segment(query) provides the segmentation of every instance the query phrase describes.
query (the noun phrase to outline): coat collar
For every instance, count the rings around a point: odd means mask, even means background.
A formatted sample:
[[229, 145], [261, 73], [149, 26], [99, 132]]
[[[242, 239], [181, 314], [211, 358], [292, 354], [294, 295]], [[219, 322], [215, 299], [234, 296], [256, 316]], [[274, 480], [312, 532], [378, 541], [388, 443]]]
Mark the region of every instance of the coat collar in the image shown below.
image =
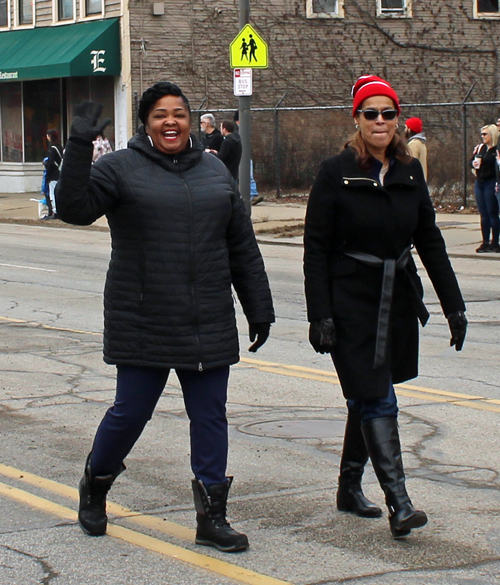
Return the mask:
[[[343, 183], [346, 184], [346, 180], [351, 184], [355, 184], [360, 185], [359, 180], [369, 186], [381, 186], [377, 179], [374, 179], [370, 171], [362, 170], [357, 163], [355, 156], [355, 151], [348, 146], [341, 154], [342, 165], [341, 166]], [[418, 184], [411, 164], [405, 164], [397, 159], [393, 159], [390, 164], [390, 168], [385, 180], [384, 188], [395, 184], [399, 185], [414, 186]]]
[[187, 148], [183, 151], [175, 155], [171, 155], [165, 154], [156, 149], [151, 143], [148, 136], [145, 131], [142, 125], [135, 136], [133, 136], [128, 143], [128, 147], [134, 150], [138, 150], [148, 158], [152, 160], [167, 170], [173, 172], [182, 172], [187, 170], [195, 165], [200, 161], [203, 151], [203, 147], [194, 134], [190, 134], [190, 140]]

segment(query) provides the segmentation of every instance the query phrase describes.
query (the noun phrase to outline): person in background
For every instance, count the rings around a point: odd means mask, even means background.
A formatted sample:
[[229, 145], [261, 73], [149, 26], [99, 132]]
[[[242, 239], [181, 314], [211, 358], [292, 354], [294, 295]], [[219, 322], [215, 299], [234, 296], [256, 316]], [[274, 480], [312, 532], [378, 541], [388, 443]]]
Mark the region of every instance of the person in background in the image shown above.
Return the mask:
[[480, 135], [483, 142], [475, 146], [470, 163], [476, 177], [474, 185], [474, 192], [477, 206], [480, 216], [482, 243], [476, 250], [477, 253], [500, 253], [499, 236], [500, 231], [499, 204], [496, 192], [497, 172], [498, 167], [497, 158], [497, 149], [500, 133], [496, 125], [491, 124], [482, 127]]
[[46, 198], [48, 211], [47, 219], [57, 219], [57, 211], [55, 197], [55, 188], [61, 172], [59, 171], [63, 158], [63, 149], [60, 140], [59, 132], [55, 129], [48, 129], [46, 136], [49, 147], [47, 156], [44, 160], [44, 164], [46, 171], [46, 182], [48, 183], [49, 191], [48, 197]]
[[380, 508], [362, 495], [361, 479], [369, 456], [388, 506], [390, 530], [394, 538], [403, 537], [427, 523], [426, 513], [414, 508], [406, 489], [398, 422], [398, 407], [393, 385], [418, 376], [418, 319], [424, 325], [429, 315], [422, 301], [423, 289], [410, 249], [415, 247], [435, 289], [451, 331], [451, 344], [460, 352], [466, 335], [465, 305], [441, 235], [420, 163], [411, 157], [403, 141], [396, 132], [400, 108], [398, 96], [388, 82], [371, 74], [360, 78], [353, 87], [353, 118], [357, 129], [342, 152], [322, 163], [310, 194], [305, 223], [304, 246], [304, 271], [310, 342], [316, 352], [332, 354], [348, 410], [337, 497], [338, 510], [370, 518], [382, 516]]
[[209, 151], [220, 159], [226, 166], [236, 182], [238, 182], [239, 168], [242, 152], [241, 139], [239, 133], [234, 133], [235, 125], [231, 120], [224, 120], [221, 124], [221, 133], [223, 137], [223, 141], [219, 152], [212, 150]]
[[[258, 192], [256, 182], [254, 178], [253, 167], [253, 161], [251, 158], [250, 163], [250, 200], [252, 205], [256, 205], [263, 201], [264, 197], [259, 195]], [[239, 134], [239, 110], [236, 110], [233, 115], [233, 119], [236, 125], [234, 132]]]
[[99, 158], [100, 158], [104, 155], [113, 151], [110, 143], [108, 139], [103, 135], [99, 135], [93, 142], [93, 155], [92, 160], [94, 164]]
[[201, 116], [200, 120], [200, 124], [203, 135], [203, 144], [206, 150], [210, 150], [219, 151], [223, 142], [223, 137], [220, 131], [215, 126], [216, 122], [213, 114], [208, 113]]
[[405, 124], [405, 135], [409, 152], [415, 158], [420, 161], [424, 174], [425, 179], [427, 182], [427, 152], [426, 139], [423, 130], [423, 124], [421, 119], [416, 117], [408, 119]]
[[268, 280], [250, 220], [231, 174], [218, 158], [205, 152], [202, 145], [191, 132], [191, 113], [188, 100], [177, 84], [161, 81], [146, 90], [140, 99], [138, 115], [143, 124], [125, 149], [108, 154], [92, 165], [93, 142], [109, 121], [98, 122], [103, 107], [93, 102], [82, 102], [75, 109], [56, 197], [62, 221], [87, 226], [105, 214], [109, 224], [113, 250], [104, 291], [104, 361], [117, 367], [116, 398], [98, 428], [80, 485], [79, 525], [90, 536], [103, 536], [107, 528], [106, 496], [114, 481], [125, 469], [124, 461], [150, 420], [171, 372], [174, 368], [180, 383], [190, 424], [192, 487], [197, 517], [196, 543], [230, 553], [248, 548], [248, 537], [231, 528], [225, 514], [232, 477], [226, 476], [228, 452], [227, 392], [230, 366], [240, 361], [233, 286], [249, 324], [250, 351], [256, 352], [268, 338], [275, 315]]

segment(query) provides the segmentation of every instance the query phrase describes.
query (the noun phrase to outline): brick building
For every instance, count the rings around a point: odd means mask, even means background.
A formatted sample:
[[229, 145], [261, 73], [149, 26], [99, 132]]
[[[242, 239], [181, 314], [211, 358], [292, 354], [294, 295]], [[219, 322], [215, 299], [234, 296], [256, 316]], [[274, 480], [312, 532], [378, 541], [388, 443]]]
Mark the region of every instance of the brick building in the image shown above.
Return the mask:
[[[154, 82], [164, 78], [177, 82], [187, 94], [193, 108], [236, 108], [237, 102], [232, 90], [232, 72], [229, 67], [228, 46], [238, 32], [239, 8], [238, 0], [120, 0], [0, 0], [0, 180], [3, 191], [24, 192], [38, 190], [47, 128], [56, 127], [65, 139], [73, 105], [82, 99], [96, 99], [105, 105], [105, 113], [114, 120], [107, 133], [118, 149], [124, 147], [135, 127], [135, 104], [142, 91]], [[286, 93], [287, 106], [309, 106], [346, 104], [353, 81], [361, 74], [369, 72], [388, 78], [396, 88], [403, 102], [461, 101], [474, 82], [478, 83], [474, 99], [495, 100], [499, 98], [499, 58], [497, 46], [500, 35], [500, 0], [250, 0], [252, 24], [269, 44], [269, 69], [254, 71], [252, 106], [271, 107]], [[262, 129], [269, 125], [269, 120], [261, 120]]]

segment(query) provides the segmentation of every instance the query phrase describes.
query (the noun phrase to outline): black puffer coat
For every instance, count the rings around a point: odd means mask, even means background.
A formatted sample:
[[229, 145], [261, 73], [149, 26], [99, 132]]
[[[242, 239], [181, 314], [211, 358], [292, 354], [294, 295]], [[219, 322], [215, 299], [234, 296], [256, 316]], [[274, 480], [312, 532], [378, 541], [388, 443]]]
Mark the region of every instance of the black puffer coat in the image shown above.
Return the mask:
[[151, 146], [142, 128], [130, 141], [127, 149], [108, 154], [92, 165], [92, 145], [85, 146], [70, 139], [65, 150], [64, 163], [56, 192], [58, 215], [65, 222], [86, 226], [105, 214], [111, 230], [112, 252], [104, 293], [104, 360], [108, 363], [201, 370], [233, 364], [240, 359], [232, 289], [233, 284], [249, 323], [274, 322], [273, 306], [267, 277], [251, 224], [234, 181], [223, 163], [211, 154], [204, 153], [201, 144], [192, 136], [193, 146], [174, 156], [165, 155]]
[[367, 265], [347, 254], [359, 252], [383, 259], [398, 259], [410, 245], [414, 244], [434, 286], [446, 316], [465, 307], [457, 281], [447, 255], [443, 238], [435, 222], [435, 214], [428, 192], [420, 162], [414, 159], [408, 164], [394, 160], [383, 185], [358, 167], [353, 149], [347, 149], [340, 154], [323, 162], [310, 194], [305, 227], [305, 254], [304, 261], [306, 293], [309, 322], [332, 317], [336, 328], [338, 341], [332, 355], [346, 399], [369, 399], [387, 396], [390, 381], [399, 383], [418, 375], [418, 327], [417, 312], [423, 289], [411, 256], [405, 268], [396, 270], [389, 323], [387, 360], [378, 367], [374, 367], [384, 267]]

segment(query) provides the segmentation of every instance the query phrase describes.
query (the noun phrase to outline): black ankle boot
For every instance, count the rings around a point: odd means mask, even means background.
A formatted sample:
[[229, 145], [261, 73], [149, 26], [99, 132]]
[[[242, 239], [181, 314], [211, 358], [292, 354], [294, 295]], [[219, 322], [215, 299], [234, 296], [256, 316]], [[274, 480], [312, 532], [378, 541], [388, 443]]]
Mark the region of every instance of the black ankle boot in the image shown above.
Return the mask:
[[226, 518], [226, 510], [228, 494], [233, 478], [228, 476], [226, 482], [206, 487], [200, 479], [192, 479], [192, 486], [197, 517], [197, 523], [196, 544], [212, 546], [223, 552], [233, 552], [246, 550], [249, 545], [246, 535], [239, 533], [232, 529]]
[[98, 476], [92, 478], [90, 463], [92, 454], [90, 453], [87, 458], [84, 475], [80, 482], [79, 487], [80, 500], [78, 517], [79, 525], [85, 533], [91, 536], [101, 536], [105, 534], [107, 526], [106, 503], [106, 497], [108, 492], [117, 476], [126, 469], [123, 463], [119, 472], [114, 475]]
[[391, 533], [395, 539], [409, 535], [412, 529], [424, 526], [427, 522], [427, 517], [425, 513], [414, 508], [406, 490], [397, 419], [393, 416], [374, 419], [363, 425], [362, 430], [371, 460], [380, 484], [386, 496], [386, 501], [389, 511], [389, 518]]
[[365, 466], [368, 460], [368, 453], [361, 429], [360, 417], [356, 413], [349, 411], [345, 429], [345, 434], [340, 469], [339, 483], [337, 494], [337, 510], [345, 512], [350, 512], [361, 517], [372, 518], [379, 518], [382, 514], [382, 510], [375, 504], [369, 501], [362, 492], [361, 481]]

